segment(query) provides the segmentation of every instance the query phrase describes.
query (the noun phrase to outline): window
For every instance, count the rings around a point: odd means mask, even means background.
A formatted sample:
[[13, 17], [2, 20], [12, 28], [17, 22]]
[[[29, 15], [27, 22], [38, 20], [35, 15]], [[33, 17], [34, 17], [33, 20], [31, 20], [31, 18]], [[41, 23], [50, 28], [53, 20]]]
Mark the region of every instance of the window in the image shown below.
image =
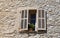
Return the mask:
[[[28, 30], [28, 24], [31, 23], [29, 22], [34, 23], [35, 27], [35, 31], [42, 30], [46, 30], [46, 11], [42, 10], [35, 10], [37, 9], [33, 10], [35, 9], [31, 10], [32, 9], [28, 10], [22, 10], [21, 13], [21, 28], [20, 26], [21, 30]], [[33, 17], [30, 17], [31, 16]]]

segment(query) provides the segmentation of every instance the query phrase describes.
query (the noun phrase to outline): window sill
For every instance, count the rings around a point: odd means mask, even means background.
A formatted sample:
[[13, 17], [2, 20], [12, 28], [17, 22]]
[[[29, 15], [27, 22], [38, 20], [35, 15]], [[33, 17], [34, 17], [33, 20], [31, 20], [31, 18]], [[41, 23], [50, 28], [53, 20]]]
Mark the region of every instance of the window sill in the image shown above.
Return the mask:
[[31, 33], [38, 34], [43, 34], [48, 32], [45, 30], [34, 31], [30, 32], [27, 30], [23, 31], [18, 32], [20, 33], [27, 33], [27, 34]]

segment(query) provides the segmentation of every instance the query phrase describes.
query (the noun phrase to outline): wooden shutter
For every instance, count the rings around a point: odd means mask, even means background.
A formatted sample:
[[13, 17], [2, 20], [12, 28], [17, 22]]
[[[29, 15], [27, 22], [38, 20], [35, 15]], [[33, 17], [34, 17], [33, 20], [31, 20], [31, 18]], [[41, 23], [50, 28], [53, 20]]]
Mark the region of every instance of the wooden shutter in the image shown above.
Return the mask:
[[26, 10], [22, 10], [21, 15], [21, 30], [28, 30], [28, 11]]
[[38, 30], [46, 30], [46, 12], [43, 10], [37, 10], [37, 20]]

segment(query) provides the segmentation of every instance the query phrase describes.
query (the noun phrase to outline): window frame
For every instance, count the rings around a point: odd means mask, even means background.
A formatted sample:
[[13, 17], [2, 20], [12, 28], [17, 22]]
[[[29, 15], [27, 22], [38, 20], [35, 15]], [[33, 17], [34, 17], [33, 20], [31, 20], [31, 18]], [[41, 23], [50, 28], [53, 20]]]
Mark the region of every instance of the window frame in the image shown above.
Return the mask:
[[[36, 21], [37, 23], [35, 23], [35, 31], [42, 30], [46, 30], [46, 11], [44, 9], [44, 18], [38, 18], [38, 10], [43, 10], [41, 9], [35, 9], [37, 10], [36, 17]], [[37, 24], [38, 25], [38, 19], [45, 19], [44, 20], [44, 24], [45, 22], [44, 28], [38, 28]], [[27, 10], [26, 8], [27, 12], [27, 18], [25, 18], [22, 20], [27, 19], [27, 22], [28, 20], [29, 15], [28, 17], [29, 14], [29, 10], [31, 9]], [[28, 22], [27, 23], [27, 28], [25, 29], [20, 29], [23, 30], [28, 30]], [[22, 11], [20, 12], [22, 13]], [[34, 9], [33, 8], [33, 10], [34, 10]], [[22, 15], [23, 14], [21, 14], [21, 15]], [[24, 16], [25, 16], [25, 15], [24, 14]], [[22, 19], [22, 18], [21, 17], [21, 19]], [[43, 20], [41, 20], [41, 21], [42, 21]], [[20, 24], [20, 26], [21, 26], [21, 25]], [[41, 26], [42, 26], [42, 25], [41, 24]]]

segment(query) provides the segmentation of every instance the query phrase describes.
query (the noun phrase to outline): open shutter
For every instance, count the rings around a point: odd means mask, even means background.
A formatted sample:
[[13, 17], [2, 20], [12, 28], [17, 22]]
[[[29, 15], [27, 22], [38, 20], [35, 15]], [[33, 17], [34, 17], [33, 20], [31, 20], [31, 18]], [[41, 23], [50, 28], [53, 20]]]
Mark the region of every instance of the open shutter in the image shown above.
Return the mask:
[[37, 10], [37, 20], [38, 30], [46, 30], [46, 12], [43, 10]]
[[22, 10], [21, 15], [21, 30], [28, 30], [28, 11], [26, 10]]

